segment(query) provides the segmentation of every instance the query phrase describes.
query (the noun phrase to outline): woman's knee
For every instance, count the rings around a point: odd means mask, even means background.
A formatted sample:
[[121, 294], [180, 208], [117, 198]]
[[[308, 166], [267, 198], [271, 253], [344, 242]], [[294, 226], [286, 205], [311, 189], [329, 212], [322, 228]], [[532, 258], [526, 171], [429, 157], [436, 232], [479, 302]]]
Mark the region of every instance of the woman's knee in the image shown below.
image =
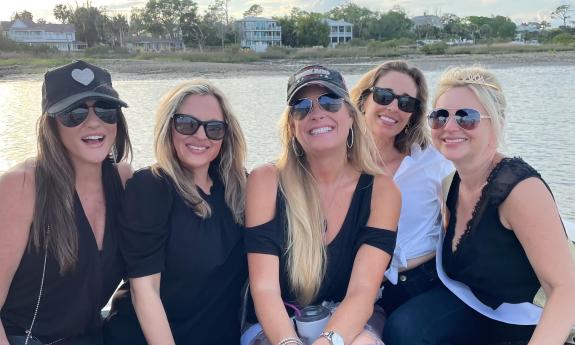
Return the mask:
[[387, 318], [383, 331], [382, 338], [383, 342], [387, 345], [415, 345], [420, 344], [423, 337], [423, 331], [425, 324], [419, 324], [421, 320], [417, 316], [418, 311], [413, 308], [402, 308], [400, 307]]

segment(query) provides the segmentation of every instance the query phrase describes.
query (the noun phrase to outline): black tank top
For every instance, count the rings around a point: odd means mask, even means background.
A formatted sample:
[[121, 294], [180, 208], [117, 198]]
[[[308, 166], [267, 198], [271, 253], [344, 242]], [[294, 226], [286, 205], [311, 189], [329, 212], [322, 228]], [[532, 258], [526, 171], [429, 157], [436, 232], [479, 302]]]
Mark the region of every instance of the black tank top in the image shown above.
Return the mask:
[[[326, 301], [341, 302], [345, 296], [352, 271], [354, 260], [360, 246], [365, 243], [376, 247], [392, 255], [395, 247], [396, 232], [383, 229], [375, 229], [366, 226], [370, 215], [373, 180], [373, 175], [362, 174], [359, 179], [344, 221], [337, 235], [327, 246], [327, 268], [320, 289], [312, 304], [316, 304]], [[246, 229], [245, 239], [246, 251], [250, 253], [258, 253], [277, 255], [280, 261], [280, 283], [283, 301], [297, 306], [297, 299], [294, 295], [288, 281], [287, 258], [287, 225], [285, 199], [280, 190], [278, 189], [276, 201], [276, 210], [274, 218], [268, 222], [252, 228]], [[256, 322], [251, 295], [248, 304], [248, 322]], [[292, 314], [292, 309], [287, 309], [288, 313]]]
[[[48, 254], [44, 287], [36, 320], [31, 333], [45, 343], [58, 339], [98, 333], [101, 328], [101, 311], [122, 279], [123, 273], [123, 263], [119, 249], [116, 219], [123, 191], [121, 180], [116, 168], [108, 159], [102, 164], [102, 175], [106, 205], [106, 220], [103, 247], [99, 252], [95, 238], [78, 196], [74, 193], [74, 204], [75, 222], [78, 233], [78, 260], [74, 271], [60, 275], [58, 265], [54, 257]], [[33, 249], [26, 250], [14, 276], [4, 305], [1, 312], [1, 317], [4, 328], [8, 335], [24, 335], [24, 331], [29, 327], [34, 314], [40, 288], [44, 256], [44, 250], [37, 251]]]
[[540, 285], [536, 275], [521, 244], [513, 231], [504, 227], [499, 218], [499, 207], [519, 182], [531, 177], [541, 178], [538, 172], [520, 158], [504, 158], [492, 170], [483, 189], [470, 219], [455, 251], [451, 251], [456, 220], [456, 210], [460, 179], [456, 173], [447, 198], [447, 207], [450, 213], [450, 218], [443, 247], [443, 261], [444, 269], [448, 276], [469, 286], [480, 301], [495, 309], [502, 303], [519, 303], [532, 301]]

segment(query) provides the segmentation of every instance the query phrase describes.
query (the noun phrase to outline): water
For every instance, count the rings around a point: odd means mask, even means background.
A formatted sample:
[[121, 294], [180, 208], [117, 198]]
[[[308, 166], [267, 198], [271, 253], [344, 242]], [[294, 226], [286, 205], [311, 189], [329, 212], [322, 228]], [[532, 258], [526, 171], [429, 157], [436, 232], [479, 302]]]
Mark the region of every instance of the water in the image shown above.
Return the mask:
[[[512, 156], [519, 155], [540, 171], [553, 190], [561, 212], [568, 219], [575, 220], [575, 185], [572, 181], [575, 168], [575, 124], [572, 104], [575, 94], [571, 83], [575, 78], [575, 66], [525, 66], [508, 68], [493, 69], [503, 85], [509, 103], [505, 153]], [[215, 85], [221, 88], [228, 97], [247, 137], [248, 149], [248, 168], [275, 159], [280, 147], [277, 123], [284, 104], [287, 75], [269, 76], [265, 75], [236, 78], [212, 79]], [[4, 171], [24, 158], [33, 156], [36, 150], [35, 131], [36, 121], [40, 113], [41, 91], [41, 75], [32, 80], [0, 81], [0, 171]], [[155, 79], [151, 75], [149, 79], [137, 80], [125, 75], [114, 75], [116, 87], [122, 97], [130, 106], [125, 112], [134, 149], [134, 169], [153, 163], [153, 128], [155, 108], [162, 94], [182, 81], [181, 79]], [[440, 71], [425, 71], [432, 92]], [[360, 75], [346, 75], [347, 85], [354, 85]]]

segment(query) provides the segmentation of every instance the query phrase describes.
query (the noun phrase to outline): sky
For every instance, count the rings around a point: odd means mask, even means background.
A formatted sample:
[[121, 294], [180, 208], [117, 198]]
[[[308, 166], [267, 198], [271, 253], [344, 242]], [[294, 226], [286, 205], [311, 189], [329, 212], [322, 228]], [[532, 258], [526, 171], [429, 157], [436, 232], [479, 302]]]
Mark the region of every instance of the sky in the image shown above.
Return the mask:
[[[396, 6], [402, 7], [410, 17], [426, 13], [440, 15], [447, 13], [453, 13], [461, 17], [474, 15], [481, 16], [501, 15], [509, 17], [516, 23], [547, 20], [556, 26], [560, 23], [551, 19], [550, 14], [558, 5], [569, 4], [573, 5], [572, 19], [575, 19], [575, 0], [451, 0], [229, 0], [230, 13], [235, 18], [241, 18], [243, 12], [253, 4], [260, 4], [264, 10], [262, 16], [268, 17], [287, 14], [293, 6], [307, 11], [324, 12], [336, 6], [350, 2], [368, 8], [373, 11], [387, 11]], [[0, 20], [7, 22], [16, 11], [28, 10], [33, 14], [34, 19], [43, 18], [50, 22], [57, 22], [53, 16], [52, 11], [56, 4], [69, 4], [74, 7], [77, 3], [82, 5], [84, 0], [21, 0], [15, 1], [3, 0], [0, 9]], [[90, 0], [92, 6], [107, 8], [111, 14], [119, 13], [129, 14], [131, 7], [143, 7], [147, 0]], [[200, 13], [204, 11], [213, 0], [193, 0], [199, 5]]]

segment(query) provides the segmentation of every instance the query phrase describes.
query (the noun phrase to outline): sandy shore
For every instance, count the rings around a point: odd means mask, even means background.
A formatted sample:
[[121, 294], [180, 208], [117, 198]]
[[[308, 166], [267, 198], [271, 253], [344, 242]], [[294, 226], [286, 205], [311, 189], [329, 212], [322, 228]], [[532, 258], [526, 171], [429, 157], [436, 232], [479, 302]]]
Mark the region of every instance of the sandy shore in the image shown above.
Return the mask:
[[[218, 63], [121, 59], [100, 59], [97, 64], [107, 69], [114, 75], [114, 79], [185, 78], [201, 77], [210, 78], [222, 78], [242, 76], [273, 75], [287, 75], [303, 65], [314, 63], [320, 63], [337, 69], [344, 73], [363, 73], [370, 68], [387, 60], [383, 58], [336, 58], [317, 60], [271, 60], [248, 63]], [[549, 65], [575, 65], [575, 50], [565, 52], [545, 52], [529, 53], [495, 54], [457, 55], [426, 56], [417, 55], [402, 57], [414, 65], [419, 67], [425, 71], [443, 70], [449, 66], [479, 64], [489, 68], [519, 67]], [[22, 65], [0, 66], [0, 80], [29, 79], [35, 79], [45, 72], [46, 66]]]

